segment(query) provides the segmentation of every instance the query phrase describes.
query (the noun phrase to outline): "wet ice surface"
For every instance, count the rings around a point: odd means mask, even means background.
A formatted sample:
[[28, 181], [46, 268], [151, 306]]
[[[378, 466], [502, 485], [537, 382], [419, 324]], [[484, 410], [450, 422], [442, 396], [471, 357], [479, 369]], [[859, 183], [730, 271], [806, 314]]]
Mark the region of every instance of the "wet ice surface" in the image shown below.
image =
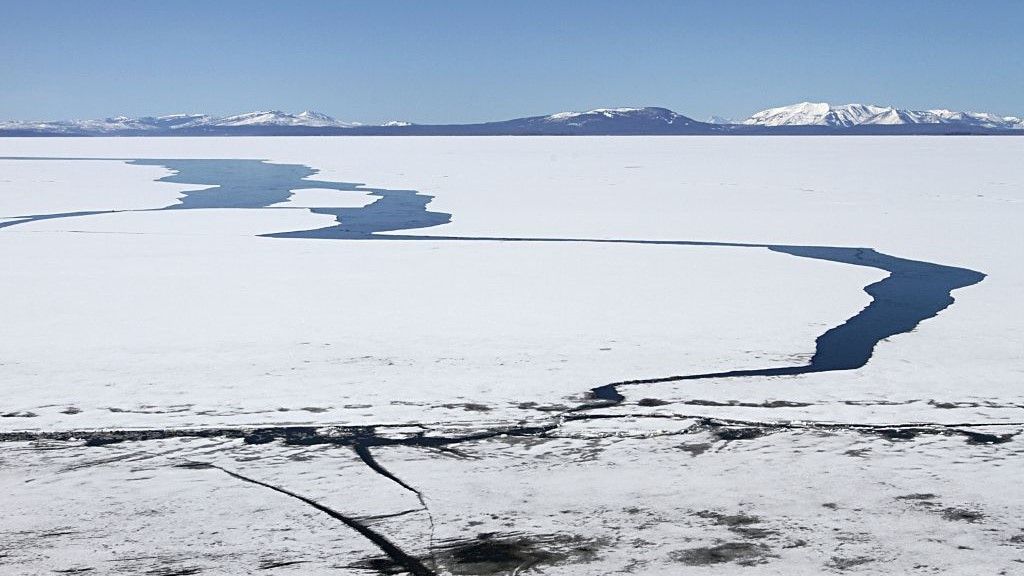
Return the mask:
[[10, 443], [4, 448], [3, 489], [18, 497], [5, 499], [4, 561], [11, 573], [92, 568], [105, 573], [180, 573], [184, 571], [243, 574], [264, 568], [276, 573], [367, 573], [394, 568], [395, 562], [336, 520], [292, 498], [230, 476], [226, 471], [287, 489], [346, 514], [383, 535], [432, 573], [507, 574], [520, 571], [553, 574], [635, 573], [672, 574], [698, 569], [711, 573], [1014, 573], [1024, 552], [1020, 490], [1014, 471], [1019, 469], [1020, 443], [972, 444], [958, 434], [926, 434], [901, 439], [871, 432], [708, 426], [692, 419], [652, 420], [635, 416], [612, 420], [574, 422], [538, 435], [510, 435], [450, 444], [446, 450], [400, 445], [372, 448], [375, 460], [412, 489], [407, 489], [366, 467], [350, 446], [279, 440], [263, 445], [216, 438], [155, 440], [85, 447], [75, 442]]
[[[319, 194], [288, 210], [280, 194], [258, 200], [271, 207], [165, 209], [203, 189], [148, 166], [98, 161], [76, 169], [53, 161], [52, 175], [3, 164], [3, 217], [64, 211], [147, 210], [17, 224], [0, 230], [0, 249], [11, 266], [4, 288], [2, 461], [0, 560], [10, 573], [271, 573], [635, 574], [1014, 573], [1023, 564], [1020, 462], [1019, 310], [1007, 296], [1021, 286], [1015, 224], [1023, 175], [1000, 157], [1017, 153], [984, 140], [889, 140], [869, 146], [836, 140], [826, 155], [792, 140], [792, 156], [818, 161], [815, 167], [740, 141], [726, 151], [709, 139], [694, 148], [684, 139], [303, 141], [291, 158], [270, 140], [241, 141], [245, 156], [325, 169], [307, 187], [325, 192], [354, 178], [386, 190], [421, 190], [431, 212], [455, 215], [452, 223], [416, 231], [438, 237], [382, 241], [267, 238], [300, 230], [332, 230], [339, 214], [316, 212]], [[985, 282], [954, 291], [955, 304], [910, 332], [882, 341], [863, 369], [799, 375], [815, 353], [815, 339], [871, 303], [863, 288], [886, 278], [882, 271], [742, 247], [492, 242], [479, 237], [692, 239], [754, 244], [873, 246], [899, 256], [987, 272]], [[223, 157], [210, 139], [160, 143], [64, 141], [45, 155], [132, 158]], [[906, 188], [903, 195], [876, 196], [889, 185], [860, 172], [849, 178], [830, 158], [851, 146], [863, 161], [878, 164], [896, 152], [914, 170], [888, 167], [888, 180]], [[585, 392], [600, 384], [669, 374], [710, 374], [717, 377], [624, 386], [619, 406], [595, 405]], [[985, 167], [985, 183], [943, 171], [945, 149]], [[101, 183], [120, 177], [138, 193], [104, 200]], [[0, 147], [5, 156], [39, 156], [38, 144], [20, 141]], [[341, 210], [359, 213], [353, 185], [340, 185]], [[791, 376], [720, 375], [768, 367], [794, 370]], [[789, 170], [765, 178], [759, 157]], [[88, 183], [89, 195], [67, 193], [63, 183]], [[804, 189], [831, 186], [827, 203]], [[550, 211], [519, 212], [546, 197]], [[746, 220], [745, 206], [772, 219]], [[572, 155], [574, 170], [565, 170], [557, 155]], [[847, 217], [820, 230], [814, 222]], [[926, 212], [932, 225], [911, 227]]]

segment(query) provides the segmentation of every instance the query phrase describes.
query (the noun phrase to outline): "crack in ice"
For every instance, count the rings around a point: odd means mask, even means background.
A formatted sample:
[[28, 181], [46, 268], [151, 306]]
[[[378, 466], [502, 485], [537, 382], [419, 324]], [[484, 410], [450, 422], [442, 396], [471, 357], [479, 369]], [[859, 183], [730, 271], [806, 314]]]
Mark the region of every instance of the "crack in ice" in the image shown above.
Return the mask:
[[239, 473], [214, 464], [194, 462], [187, 467], [200, 469], [205, 468], [216, 469], [236, 479], [269, 489], [300, 501], [329, 516], [341, 522], [371, 542], [395, 562], [403, 567], [414, 576], [436, 576], [436, 572], [426, 566], [416, 558], [403, 550], [381, 534], [375, 531], [356, 519], [343, 514], [312, 499], [287, 489], [243, 475]]

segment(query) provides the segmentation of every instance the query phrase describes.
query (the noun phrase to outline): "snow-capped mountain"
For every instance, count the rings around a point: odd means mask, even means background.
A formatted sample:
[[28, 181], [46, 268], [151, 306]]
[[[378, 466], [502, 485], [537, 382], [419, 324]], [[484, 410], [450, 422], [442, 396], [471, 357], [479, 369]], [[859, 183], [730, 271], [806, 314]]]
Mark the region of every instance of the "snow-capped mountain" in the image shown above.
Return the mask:
[[583, 122], [593, 119], [602, 118], [626, 118], [642, 116], [664, 116], [668, 118], [679, 116], [672, 111], [662, 108], [601, 108], [583, 112], [579, 112], [573, 111], [556, 113], [544, 117], [547, 121], [556, 122], [566, 121]]
[[986, 127], [1016, 129], [1024, 129], [1024, 119], [1014, 116], [1001, 116], [989, 113], [969, 112], [959, 112], [942, 109], [937, 109], [918, 113], [925, 115], [928, 120], [922, 120], [921, 122], [956, 123], [960, 123]]
[[561, 112], [553, 114], [474, 124], [420, 125], [402, 121], [391, 121], [381, 125], [367, 125], [340, 121], [326, 114], [309, 111], [293, 114], [280, 111], [260, 111], [223, 117], [200, 114], [176, 114], [164, 116], [131, 117], [121, 116], [95, 120], [0, 122], [0, 136], [241, 136], [310, 135], [674, 135], [871, 134], [1024, 134], [1024, 122], [1021, 118], [983, 113], [936, 110], [917, 111], [861, 104], [835, 105], [805, 102], [762, 111], [739, 123], [715, 116], [708, 122], [701, 122], [668, 109], [656, 107], [628, 108], [602, 108], [581, 112]]
[[743, 125], [772, 127], [789, 126], [823, 126], [843, 128], [868, 125], [887, 126], [923, 124], [943, 124], [973, 128], [1002, 129], [1024, 129], [1024, 122], [1016, 117], [974, 112], [958, 112], [947, 110], [932, 110], [918, 111], [862, 104], [833, 105], [826, 103], [803, 102], [791, 105], [763, 110], [743, 121]]
[[123, 116], [94, 120], [46, 121], [41, 122], [23, 121], [0, 122], [0, 130], [15, 132], [22, 131], [43, 134], [89, 135], [94, 134], [128, 134], [210, 132], [220, 128], [298, 127], [317, 128], [349, 128], [360, 124], [343, 122], [323, 113], [308, 111], [294, 114], [278, 111], [259, 111], [224, 117], [218, 117], [202, 114], [178, 114], [155, 117], [151, 116], [135, 118]]
[[854, 104], [835, 106], [825, 103], [802, 102], [788, 106], [767, 109], [756, 113], [742, 123], [747, 125], [780, 126], [809, 125], [847, 127], [861, 124], [873, 117], [883, 113], [886, 109], [874, 106]]
[[104, 134], [124, 132], [146, 132], [167, 130], [209, 121], [211, 117], [201, 114], [177, 114], [168, 116], [134, 118], [122, 116], [93, 120], [45, 121], [36, 122], [30, 121], [20, 121], [0, 122], [0, 129], [15, 131], [19, 130], [43, 133], [64, 134], [97, 133]]
[[201, 124], [208, 126], [298, 126], [321, 127], [349, 127], [357, 124], [338, 121], [332, 117], [322, 113], [310, 111], [304, 111], [298, 114], [291, 114], [275, 110], [273, 111], [260, 111], [214, 119]]
[[561, 112], [538, 118], [543, 121], [552, 124], [560, 124], [568, 126], [585, 126], [589, 124], [607, 124], [611, 121], [615, 122], [668, 124], [692, 124], [696, 121], [665, 108], [653, 107], [646, 107], [642, 108], [608, 108], [596, 109], [584, 112]]
[[544, 116], [537, 116], [504, 121], [462, 126], [466, 134], [559, 135], [665, 134], [692, 134], [705, 132], [710, 125], [692, 119], [665, 108], [653, 107], [642, 108], [603, 108], [580, 112], [562, 112]]

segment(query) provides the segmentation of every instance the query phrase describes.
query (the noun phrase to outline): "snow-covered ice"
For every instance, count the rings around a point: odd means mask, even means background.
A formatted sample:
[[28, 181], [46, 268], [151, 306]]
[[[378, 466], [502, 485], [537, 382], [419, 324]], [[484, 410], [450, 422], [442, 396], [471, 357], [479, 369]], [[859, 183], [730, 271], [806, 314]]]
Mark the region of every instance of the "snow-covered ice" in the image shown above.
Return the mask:
[[[461, 574], [725, 573], [778, 574], [933, 572], [961, 574], [1012, 572], [1024, 558], [1020, 432], [1024, 425], [1024, 356], [1021, 344], [1024, 230], [1024, 143], [1012, 138], [657, 138], [362, 138], [0, 139], [0, 280], [1, 482], [4, 492], [0, 566], [14, 574], [85, 568], [115, 573], [194, 570], [213, 573], [375, 573], [389, 569]], [[756, 247], [491, 241], [484, 238], [672, 240], [872, 248], [894, 256], [981, 271], [985, 281], [954, 291], [955, 303], [911, 331], [880, 342], [866, 367], [845, 372], [664, 382], [622, 387], [623, 402], [589, 410], [588, 390], [610, 382], [805, 364], [819, 335], [852, 317], [872, 300], [863, 288], [886, 277], [885, 271], [793, 256]], [[145, 158], [245, 158], [312, 167], [311, 186], [268, 208], [156, 210], [212, 183], [167, 183], [168, 169], [125, 162]], [[414, 190], [433, 197], [427, 209], [452, 215], [450, 224], [384, 234], [422, 237], [387, 240], [273, 238], [262, 235], [332, 226], [334, 217], [309, 208], [360, 208], [376, 199], [362, 191], [315, 187], [320, 182], [364, 182], [367, 189]], [[337, 519], [269, 486], [290, 490], [384, 536], [408, 556], [404, 561]], [[112, 211], [8, 225], [31, 214]]]

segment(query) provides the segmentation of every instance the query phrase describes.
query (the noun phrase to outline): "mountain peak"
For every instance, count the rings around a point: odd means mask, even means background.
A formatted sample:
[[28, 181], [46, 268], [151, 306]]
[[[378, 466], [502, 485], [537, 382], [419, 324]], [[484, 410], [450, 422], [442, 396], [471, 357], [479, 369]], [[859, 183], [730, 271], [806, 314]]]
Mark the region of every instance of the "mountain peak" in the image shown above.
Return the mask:
[[705, 121], [710, 124], [725, 125], [736, 124], [739, 123], [729, 118], [724, 117], [716, 115], [712, 115]]
[[776, 126], [811, 125], [841, 127], [848, 127], [864, 123], [870, 118], [893, 109], [870, 105], [856, 104], [834, 105], [823, 102], [802, 102], [791, 105], [767, 109], [756, 113], [742, 123], [749, 125]]
[[216, 119], [210, 124], [214, 126], [297, 126], [320, 127], [346, 127], [350, 124], [341, 122], [326, 114], [307, 110], [297, 114], [292, 114], [276, 110], [258, 111]]

